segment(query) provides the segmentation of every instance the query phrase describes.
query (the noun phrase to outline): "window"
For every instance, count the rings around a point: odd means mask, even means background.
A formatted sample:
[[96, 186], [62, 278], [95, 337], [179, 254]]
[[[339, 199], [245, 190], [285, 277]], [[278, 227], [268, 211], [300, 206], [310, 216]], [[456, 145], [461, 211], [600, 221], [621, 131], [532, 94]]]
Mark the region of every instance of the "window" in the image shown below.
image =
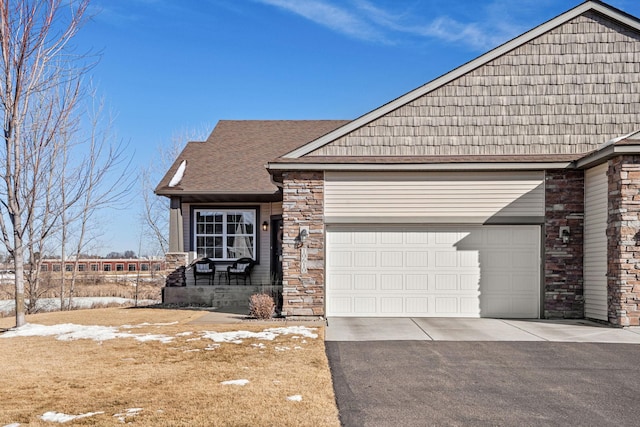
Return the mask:
[[106, 273], [107, 272], [111, 271], [111, 264], [104, 264], [103, 269]]
[[145, 263], [142, 263], [140, 267], [141, 271], [148, 271], [149, 269], [149, 265]]
[[84, 272], [86, 268], [86, 265], [84, 264], [78, 264], [78, 271], [80, 272]]
[[99, 269], [99, 268], [98, 264], [92, 264], [90, 265], [91, 271], [97, 272]]
[[124, 264], [116, 264], [116, 271], [124, 271]]
[[195, 210], [194, 226], [197, 257], [206, 257], [218, 260], [233, 260], [244, 257], [255, 258], [256, 240], [255, 224], [256, 224], [256, 210], [206, 210]]
[[65, 264], [65, 271], [70, 272], [74, 271], [73, 270], [73, 264]]
[[44, 272], [48, 271], [48, 265], [46, 264], [42, 264], [40, 267], [41, 271]]
[[136, 270], [136, 264], [130, 263], [128, 265], [128, 271], [133, 272], [137, 271]]
[[61, 271], [61, 265], [59, 264], [53, 264], [52, 267], [53, 267], [53, 271], [57, 272]]

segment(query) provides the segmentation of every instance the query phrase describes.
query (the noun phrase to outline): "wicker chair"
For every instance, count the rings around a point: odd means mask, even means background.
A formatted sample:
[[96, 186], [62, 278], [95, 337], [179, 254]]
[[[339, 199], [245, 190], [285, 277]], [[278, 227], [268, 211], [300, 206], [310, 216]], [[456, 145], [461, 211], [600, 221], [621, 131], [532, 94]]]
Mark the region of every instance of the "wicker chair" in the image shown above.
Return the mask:
[[203, 276], [208, 278], [208, 284], [213, 286], [215, 274], [215, 266], [214, 262], [206, 258], [203, 258], [194, 263], [192, 267], [193, 271], [195, 285], [197, 286], [197, 282], [198, 278]]
[[234, 276], [236, 280], [236, 285], [238, 285], [238, 278], [241, 277], [243, 278], [243, 283], [245, 286], [248, 277], [250, 285], [252, 284], [251, 279], [251, 272], [255, 262], [252, 258], [240, 258], [227, 268], [227, 278], [228, 284], [230, 286], [231, 276]]

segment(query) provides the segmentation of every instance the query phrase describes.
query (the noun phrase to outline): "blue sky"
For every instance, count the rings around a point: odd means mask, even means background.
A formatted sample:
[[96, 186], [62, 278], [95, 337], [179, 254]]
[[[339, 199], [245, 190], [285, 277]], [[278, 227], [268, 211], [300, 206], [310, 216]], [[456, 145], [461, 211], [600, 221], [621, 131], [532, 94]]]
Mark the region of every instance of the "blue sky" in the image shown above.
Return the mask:
[[[76, 39], [78, 47], [101, 53], [101, 60], [92, 71], [93, 80], [115, 117], [114, 132], [129, 146], [135, 169], [148, 163], [160, 145], [169, 145], [173, 136], [194, 129], [211, 129], [219, 119], [353, 119], [433, 79], [581, 3], [576, 0], [325, 0], [92, 0], [90, 12], [92, 16]], [[131, 250], [138, 251], [140, 229], [138, 197], [134, 197], [130, 206], [104, 223], [103, 252]], [[609, 4], [635, 16], [640, 16], [640, 2], [636, 0], [611, 0]]]

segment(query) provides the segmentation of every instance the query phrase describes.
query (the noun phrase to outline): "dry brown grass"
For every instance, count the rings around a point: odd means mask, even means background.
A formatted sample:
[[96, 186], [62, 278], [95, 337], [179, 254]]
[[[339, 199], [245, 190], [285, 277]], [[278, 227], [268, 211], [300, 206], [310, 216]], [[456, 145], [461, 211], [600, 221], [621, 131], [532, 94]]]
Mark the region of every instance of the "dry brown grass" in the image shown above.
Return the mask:
[[[114, 415], [132, 408], [142, 408], [141, 412], [125, 419], [135, 425], [174, 426], [340, 426], [320, 327], [318, 339], [295, 339], [290, 335], [281, 335], [273, 341], [245, 339], [243, 344], [224, 343], [214, 350], [205, 351], [213, 342], [207, 339], [195, 340], [204, 331], [222, 332], [236, 330], [261, 331], [266, 328], [285, 326], [277, 322], [216, 325], [188, 323], [201, 316], [202, 312], [152, 309], [100, 309], [38, 314], [26, 317], [28, 322], [49, 325], [64, 323], [113, 326], [179, 322], [172, 325], [152, 325], [130, 330], [134, 333], [164, 334], [175, 337], [172, 343], [140, 342], [128, 337], [100, 342], [90, 340], [60, 341], [52, 337], [30, 337], [0, 338], [0, 426], [12, 423], [35, 425], [52, 425], [38, 418], [50, 410], [74, 415], [104, 410], [104, 414], [71, 421], [64, 425], [117, 425], [122, 423]], [[245, 386], [221, 385], [221, 381], [244, 379], [251, 381]], [[0, 328], [12, 327], [14, 319], [0, 319]], [[286, 400], [291, 395], [302, 395], [302, 402]], [[263, 343], [265, 348], [253, 347], [252, 343]], [[182, 332], [193, 332], [186, 336], [176, 336]], [[278, 351], [283, 346], [291, 350]]]

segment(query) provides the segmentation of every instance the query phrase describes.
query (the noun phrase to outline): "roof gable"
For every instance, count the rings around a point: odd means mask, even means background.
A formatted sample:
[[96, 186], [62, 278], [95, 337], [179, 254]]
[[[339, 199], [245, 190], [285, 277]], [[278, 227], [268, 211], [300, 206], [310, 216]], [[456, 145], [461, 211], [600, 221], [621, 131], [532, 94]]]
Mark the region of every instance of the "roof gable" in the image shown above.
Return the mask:
[[[216, 126], [205, 142], [189, 142], [167, 172], [156, 188], [156, 195], [192, 195], [197, 194], [233, 196], [243, 194], [267, 195], [274, 194], [279, 189], [271, 183], [270, 175], [265, 168], [266, 162], [288, 151], [300, 146], [333, 130], [348, 122], [343, 120], [221, 120]], [[169, 187], [169, 185], [185, 161], [180, 181]]]
[[595, 149], [601, 141], [635, 130], [640, 112], [640, 20], [600, 2], [588, 1], [474, 60], [308, 144], [283, 156], [292, 159], [308, 156], [396, 156], [562, 154], [582, 153]]

